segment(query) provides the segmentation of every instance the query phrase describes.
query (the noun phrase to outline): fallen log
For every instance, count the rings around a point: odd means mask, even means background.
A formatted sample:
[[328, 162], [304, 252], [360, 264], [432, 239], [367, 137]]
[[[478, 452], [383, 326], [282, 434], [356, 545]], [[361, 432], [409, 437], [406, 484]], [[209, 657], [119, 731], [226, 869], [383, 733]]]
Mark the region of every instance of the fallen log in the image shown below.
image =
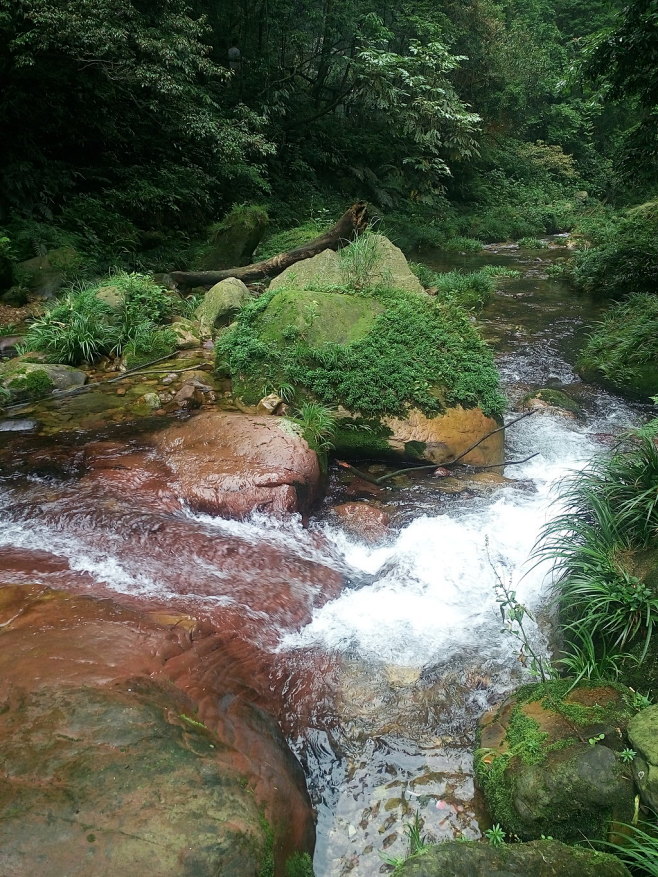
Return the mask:
[[196, 272], [176, 271], [170, 273], [169, 277], [177, 289], [184, 290], [199, 287], [209, 288], [222, 280], [229, 278], [237, 278], [247, 283], [271, 278], [279, 274], [285, 269], [299, 261], [310, 258], [327, 249], [337, 250], [348, 243], [368, 226], [367, 205], [363, 202], [357, 202], [349, 209], [331, 229], [303, 245], [290, 251], [278, 254], [266, 260], [246, 266], [214, 271], [200, 271]]

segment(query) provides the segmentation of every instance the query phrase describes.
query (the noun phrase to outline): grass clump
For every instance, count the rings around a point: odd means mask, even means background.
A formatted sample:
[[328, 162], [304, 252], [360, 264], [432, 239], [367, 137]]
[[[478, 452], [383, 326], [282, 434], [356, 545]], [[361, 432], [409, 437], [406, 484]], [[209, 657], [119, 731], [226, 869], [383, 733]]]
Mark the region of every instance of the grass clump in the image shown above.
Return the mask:
[[599, 842], [611, 851], [635, 873], [652, 877], [658, 877], [658, 837], [656, 825], [645, 823], [640, 825], [628, 824], [616, 824], [616, 835], [624, 840], [619, 842]]
[[[658, 419], [643, 430], [631, 435], [612, 456], [598, 458], [584, 470], [573, 475], [563, 483], [560, 498], [564, 511], [544, 528], [536, 555], [553, 560], [557, 576], [557, 595], [572, 667], [584, 678], [600, 677], [600, 662], [605, 662], [607, 672], [620, 671], [635, 660], [643, 661], [650, 649], [655, 652], [654, 626], [658, 620], [658, 448], [654, 440]], [[629, 659], [629, 651], [635, 651], [635, 658]]]
[[[416, 407], [431, 417], [450, 405], [479, 406], [489, 415], [500, 415], [504, 405], [491, 352], [470, 322], [466, 313], [451, 302], [439, 302], [399, 290], [376, 288], [365, 295], [277, 290], [266, 294], [243, 309], [234, 328], [223, 334], [217, 344], [218, 366], [227, 370], [234, 380], [234, 388], [244, 399], [260, 399], [266, 386], [293, 385], [299, 394], [313, 397], [327, 407], [342, 405], [366, 418], [404, 415], [410, 407]], [[344, 321], [344, 312], [351, 313], [359, 301], [361, 318]]]
[[528, 249], [544, 249], [548, 247], [548, 243], [538, 238], [532, 237], [522, 237], [517, 242], [520, 247]]
[[658, 393], [658, 296], [638, 293], [612, 307], [590, 337], [580, 357], [578, 366], [584, 377], [597, 378], [618, 391], [647, 397]]
[[[49, 361], [73, 365], [92, 362], [103, 355], [118, 355], [127, 350], [145, 357], [163, 355], [175, 349], [175, 337], [170, 330], [159, 328], [170, 316], [173, 309], [172, 300], [165, 290], [143, 275], [122, 272], [112, 276], [107, 281], [69, 292], [42, 316], [31, 324], [21, 348], [25, 351], [36, 351], [44, 353]], [[110, 290], [110, 298], [103, 297]]]

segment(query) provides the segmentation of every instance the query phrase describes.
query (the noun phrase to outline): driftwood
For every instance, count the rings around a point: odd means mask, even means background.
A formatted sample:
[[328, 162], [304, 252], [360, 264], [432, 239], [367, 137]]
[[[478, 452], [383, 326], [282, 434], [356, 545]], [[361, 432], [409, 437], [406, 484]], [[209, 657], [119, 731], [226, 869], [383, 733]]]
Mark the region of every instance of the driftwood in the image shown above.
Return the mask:
[[290, 251], [278, 254], [266, 260], [246, 266], [214, 271], [203, 271], [195, 272], [175, 271], [170, 273], [171, 282], [180, 290], [202, 287], [209, 288], [222, 280], [229, 278], [237, 278], [246, 283], [268, 279], [280, 274], [283, 270], [299, 261], [310, 258], [327, 249], [336, 250], [348, 243], [365, 229], [368, 223], [367, 208], [366, 203], [358, 202], [351, 207], [331, 229], [303, 245]]

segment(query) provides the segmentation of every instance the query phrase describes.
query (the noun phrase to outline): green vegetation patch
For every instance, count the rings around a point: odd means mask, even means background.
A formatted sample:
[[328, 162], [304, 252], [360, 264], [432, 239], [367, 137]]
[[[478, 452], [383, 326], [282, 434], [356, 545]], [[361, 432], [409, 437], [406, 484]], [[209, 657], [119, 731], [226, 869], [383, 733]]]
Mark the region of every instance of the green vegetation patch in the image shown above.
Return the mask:
[[658, 295], [636, 293], [612, 307], [590, 337], [579, 359], [578, 368], [584, 378], [601, 382], [621, 392], [634, 396], [648, 397], [658, 394]]
[[378, 288], [358, 296], [342, 292], [318, 293], [282, 291], [269, 292], [243, 309], [234, 328], [222, 334], [216, 345], [218, 365], [232, 376], [236, 393], [251, 403], [281, 385], [292, 386], [299, 395], [309, 395], [329, 406], [342, 405], [366, 418], [390, 415], [403, 416], [409, 407], [417, 407], [430, 417], [441, 412], [447, 405], [480, 406], [488, 415], [499, 415], [504, 406], [492, 355], [470, 322], [466, 313], [455, 305], [392, 289]]
[[90, 363], [102, 355], [119, 354], [127, 350], [137, 362], [174, 352], [176, 336], [170, 329], [159, 328], [174, 312], [177, 302], [167, 291], [144, 275], [121, 272], [111, 276], [104, 281], [69, 292], [30, 326], [23, 343], [23, 350], [44, 353], [49, 362], [78, 365], [84, 362]]

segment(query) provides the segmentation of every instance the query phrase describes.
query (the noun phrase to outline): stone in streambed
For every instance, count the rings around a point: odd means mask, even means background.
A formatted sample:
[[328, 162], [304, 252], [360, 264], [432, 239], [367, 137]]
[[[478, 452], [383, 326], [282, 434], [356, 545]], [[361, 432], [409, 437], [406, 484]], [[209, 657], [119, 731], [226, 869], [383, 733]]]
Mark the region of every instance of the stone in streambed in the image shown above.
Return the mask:
[[567, 845], [555, 840], [540, 840], [529, 843], [507, 844], [498, 849], [485, 842], [463, 842], [449, 841], [426, 849], [409, 858], [396, 872], [400, 877], [511, 877], [516, 874], [520, 877], [631, 877], [628, 869], [614, 856]]
[[199, 325], [201, 334], [206, 336], [212, 334], [214, 329], [227, 325], [244, 305], [251, 300], [252, 296], [245, 284], [237, 278], [228, 278], [216, 284], [206, 292], [203, 300], [196, 310], [194, 316]]
[[351, 534], [367, 542], [372, 543], [383, 541], [390, 535], [391, 516], [385, 510], [370, 503], [362, 502], [350, 502], [337, 505], [332, 508], [332, 512], [339, 520], [342, 526]]

